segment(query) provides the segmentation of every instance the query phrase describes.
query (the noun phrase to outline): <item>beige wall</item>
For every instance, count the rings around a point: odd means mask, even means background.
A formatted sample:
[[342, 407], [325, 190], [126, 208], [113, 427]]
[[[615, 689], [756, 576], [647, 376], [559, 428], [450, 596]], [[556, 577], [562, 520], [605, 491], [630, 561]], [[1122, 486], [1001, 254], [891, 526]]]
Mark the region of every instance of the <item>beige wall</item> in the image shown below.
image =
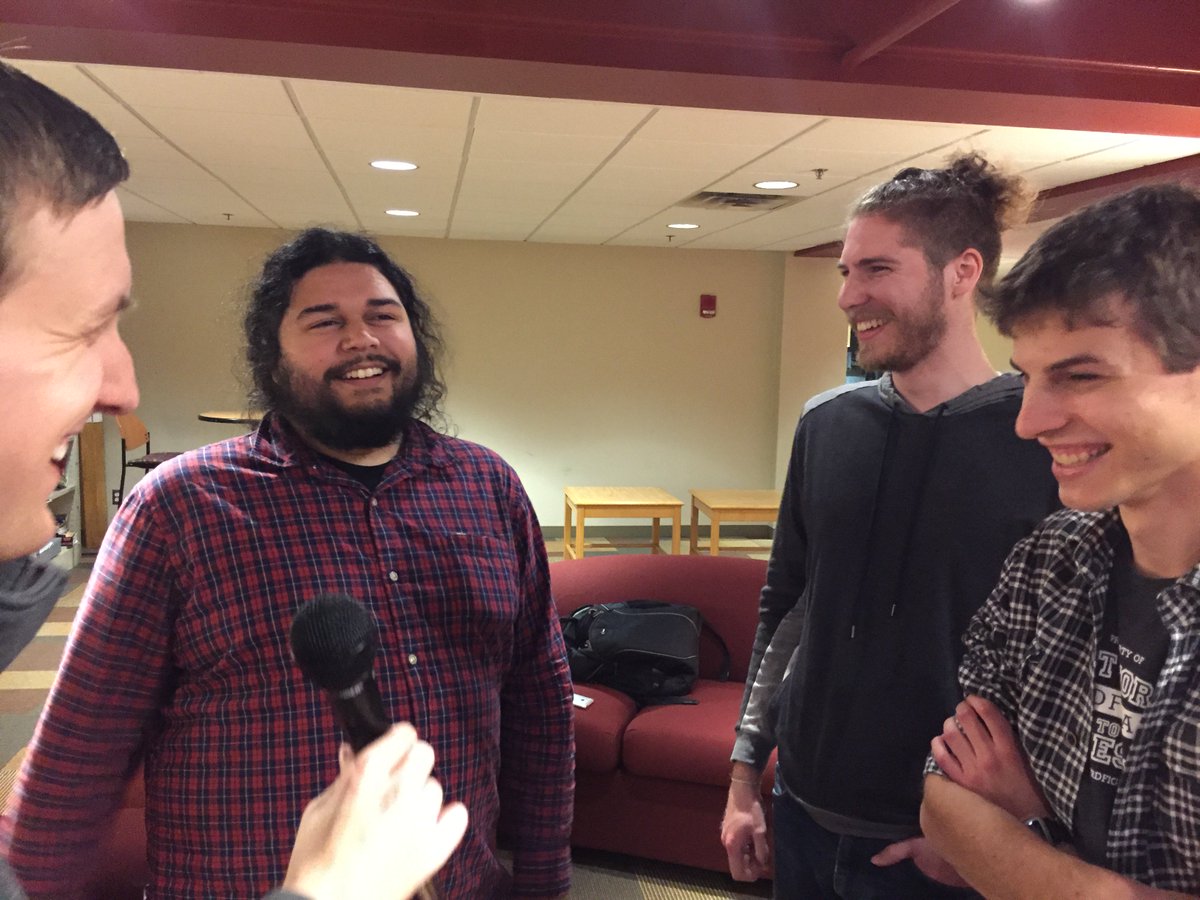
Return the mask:
[[[445, 372], [449, 390], [447, 411], [460, 436], [495, 448], [517, 469], [545, 526], [561, 526], [564, 484], [656, 484], [685, 499], [690, 486], [763, 487], [774, 484], [780, 400], [780, 338], [785, 297], [805, 298], [810, 292], [793, 272], [797, 262], [777, 253], [398, 239], [382, 241], [412, 273], [442, 319], [450, 356]], [[122, 327], [138, 369], [142, 392], [140, 413], [152, 430], [154, 449], [185, 449], [238, 433], [236, 428], [196, 421], [197, 411], [241, 404], [239, 310], [242, 290], [265, 254], [288, 235], [268, 230], [131, 223], [128, 230], [137, 305]], [[831, 360], [841, 359], [836, 328], [805, 329], [802, 306], [790, 315], [809, 356], [826, 331], [835, 336]], [[119, 447], [112, 422], [107, 423], [109, 486], [119, 479]], [[789, 392], [812, 393], [806, 364], [797, 373], [789, 364]], [[707, 320], [697, 314], [700, 293], [718, 294], [718, 316]]]
[[[551, 534], [562, 524], [562, 487], [568, 484], [649, 484], [663, 487], [685, 500], [690, 487], [763, 487], [782, 484], [795, 425], [807, 398], [844, 381], [846, 324], [835, 302], [840, 281], [834, 259], [800, 259], [776, 253], [397, 239], [382, 242], [412, 273], [440, 316], [450, 353], [444, 370], [449, 389], [447, 412], [458, 435], [496, 449], [516, 468]], [[288, 237], [274, 230], [130, 223], [127, 236], [134, 266], [136, 307], [121, 325], [135, 361], [142, 390], [140, 413], [151, 429], [155, 449], [187, 449], [239, 433], [238, 427], [198, 422], [197, 412], [242, 406], [240, 315], [244, 287], [257, 271], [263, 256]], [[980, 337], [996, 368], [1007, 369], [1010, 343], [980, 318]], [[108, 487], [119, 482], [119, 446], [114, 421], [106, 419]], [[702, 320], [697, 313], [700, 293], [718, 294], [718, 317]]]
[[841, 282], [835, 259], [789, 258], [786, 264], [777, 419], [776, 452], [774, 476], [776, 485], [781, 487], [785, 476], [794, 432], [805, 402], [815, 394], [845, 382], [848, 329], [846, 319], [836, 302]]
[[1003, 372], [1012, 371], [1011, 361], [1012, 340], [1000, 334], [986, 317], [979, 315], [976, 320], [978, 333], [982, 345], [992, 365], [999, 371]]

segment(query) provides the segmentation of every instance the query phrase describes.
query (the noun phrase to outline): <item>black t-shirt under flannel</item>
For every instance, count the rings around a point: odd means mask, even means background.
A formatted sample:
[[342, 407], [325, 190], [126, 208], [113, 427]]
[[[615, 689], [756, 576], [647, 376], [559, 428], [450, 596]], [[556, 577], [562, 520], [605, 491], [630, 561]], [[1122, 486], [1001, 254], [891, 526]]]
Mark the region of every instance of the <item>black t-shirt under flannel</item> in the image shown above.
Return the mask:
[[1157, 593], [1175, 580], [1147, 578], [1136, 571], [1127, 534], [1121, 529], [1120, 541], [1114, 547], [1114, 559], [1105, 610], [1104, 627], [1099, 637], [1094, 679], [1094, 712], [1091, 743], [1074, 813], [1074, 846], [1085, 861], [1105, 866], [1109, 820], [1128, 751], [1145, 710], [1149, 707], [1156, 683], [1167, 654], [1169, 636], [1157, 609]]

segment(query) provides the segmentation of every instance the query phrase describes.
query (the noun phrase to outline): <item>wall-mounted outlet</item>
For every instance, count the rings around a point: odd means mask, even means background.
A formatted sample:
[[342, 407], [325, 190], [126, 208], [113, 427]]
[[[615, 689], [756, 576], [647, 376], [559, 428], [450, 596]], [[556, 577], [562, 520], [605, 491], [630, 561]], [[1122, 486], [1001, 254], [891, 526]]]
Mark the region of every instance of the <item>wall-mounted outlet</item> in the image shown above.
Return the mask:
[[111, 494], [111, 498], [113, 506], [119, 506], [121, 499], [119, 490], [114, 489]]

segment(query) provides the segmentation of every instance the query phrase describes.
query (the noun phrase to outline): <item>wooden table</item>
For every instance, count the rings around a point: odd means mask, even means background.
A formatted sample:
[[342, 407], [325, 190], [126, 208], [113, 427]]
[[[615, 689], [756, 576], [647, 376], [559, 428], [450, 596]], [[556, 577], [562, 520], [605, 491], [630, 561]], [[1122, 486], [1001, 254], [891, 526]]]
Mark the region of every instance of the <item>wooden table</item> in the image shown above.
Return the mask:
[[257, 426], [263, 417], [263, 412], [254, 410], [212, 410], [198, 413], [198, 420], [206, 422], [233, 424], [243, 424]]
[[689, 554], [698, 554], [700, 550], [698, 539], [699, 517], [701, 512], [708, 516], [711, 524], [710, 531], [709, 553], [713, 556], [719, 555], [720, 526], [722, 521], [776, 523], [782, 492], [775, 490], [691, 489], [691, 524], [689, 540]]
[[[585, 522], [587, 518], [652, 518], [651, 553], [660, 553], [660, 519], [669, 517], [672, 521], [672, 554], [680, 554], [682, 501], [662, 489], [653, 487], [591, 487], [567, 486], [565, 490], [563, 541], [563, 558], [582, 558], [584, 554], [584, 540]], [[572, 511], [578, 516], [572, 539]]]

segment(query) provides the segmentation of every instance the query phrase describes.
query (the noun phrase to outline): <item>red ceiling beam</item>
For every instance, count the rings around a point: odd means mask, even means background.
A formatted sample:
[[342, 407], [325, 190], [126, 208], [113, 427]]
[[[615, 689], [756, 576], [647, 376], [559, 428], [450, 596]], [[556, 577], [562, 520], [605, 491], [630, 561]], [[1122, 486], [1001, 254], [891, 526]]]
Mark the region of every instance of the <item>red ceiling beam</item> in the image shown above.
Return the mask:
[[793, 256], [804, 258], [840, 258], [843, 241], [834, 241], [794, 251]]
[[869, 39], [860, 42], [843, 55], [841, 62], [843, 69], [852, 70], [865, 61], [870, 59], [957, 4], [961, 0], [928, 0], [923, 4], [916, 8], [900, 20]]
[[[1181, 182], [1200, 187], [1200, 154], [1190, 156], [1051, 188], [1039, 193], [1029, 218], [1030, 223], [1044, 222], [1061, 218], [1083, 207], [1139, 186], [1168, 182]], [[792, 256], [806, 258], [836, 258], [840, 256], [842, 242], [835, 241], [796, 250]]]
[[1030, 217], [1032, 223], [1060, 218], [1084, 206], [1142, 185], [1166, 182], [1187, 182], [1200, 186], [1200, 154], [1190, 156], [1052, 188], [1040, 193]]
[[[918, 7], [899, 24], [881, 30], [876, 23], [902, 3], [876, 0], [756, 0], [748, 5], [708, 0], [654, 4], [625, 0], [590, 6], [543, 0], [512, 0], [508, 3], [439, 4], [418, 0], [0, 0], [0, 40], [29, 44], [29, 58], [121, 65], [163, 66], [441, 89], [725, 109], [1193, 136], [1200, 135], [1200, 78], [1192, 36], [1200, 29], [1200, 4], [1193, 0], [1155, 0], [1154, 16], [1125, 0], [1063, 0], [1037, 8], [992, 0], [905, 0], [903, 7]], [[849, 71], [841, 61], [854, 35], [866, 36], [847, 56], [851, 63], [893, 40], [890, 50]], [[1038, 47], [1029, 34], [1053, 34], [1052, 47]], [[898, 44], [898, 31], [928, 22]]]

